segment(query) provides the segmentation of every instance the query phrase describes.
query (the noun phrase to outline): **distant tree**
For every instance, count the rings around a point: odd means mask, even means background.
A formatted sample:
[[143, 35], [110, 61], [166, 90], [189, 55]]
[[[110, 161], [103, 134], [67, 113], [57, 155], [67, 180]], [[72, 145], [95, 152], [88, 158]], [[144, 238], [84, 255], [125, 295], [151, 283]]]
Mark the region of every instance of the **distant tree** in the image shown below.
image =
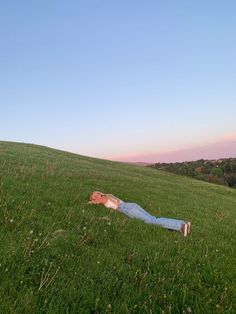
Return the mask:
[[236, 174], [234, 173], [230, 173], [232, 174], [225, 174], [225, 180], [227, 183], [229, 187], [233, 187], [236, 186]]
[[225, 182], [223, 177], [220, 177], [210, 174], [207, 176], [207, 181], [211, 183], [223, 185], [225, 184]]
[[228, 161], [224, 164], [223, 169], [224, 167], [224, 173], [227, 174], [232, 173], [232, 169], [230, 161]]
[[204, 166], [199, 166], [195, 168], [195, 172], [198, 173], [204, 173], [205, 169]]
[[218, 184], [227, 185], [231, 187], [236, 187], [236, 158], [225, 158], [227, 159], [213, 160], [205, 160], [201, 159], [196, 161], [189, 162], [163, 163], [157, 163], [151, 167], [165, 171], [174, 173], [179, 175], [183, 175], [210, 182]]
[[206, 175], [199, 173], [195, 175], [195, 178], [199, 180], [206, 181], [208, 181], [208, 177]]
[[211, 173], [212, 175], [222, 178], [224, 174], [223, 170], [222, 169], [218, 167], [214, 167], [213, 169], [212, 167]]

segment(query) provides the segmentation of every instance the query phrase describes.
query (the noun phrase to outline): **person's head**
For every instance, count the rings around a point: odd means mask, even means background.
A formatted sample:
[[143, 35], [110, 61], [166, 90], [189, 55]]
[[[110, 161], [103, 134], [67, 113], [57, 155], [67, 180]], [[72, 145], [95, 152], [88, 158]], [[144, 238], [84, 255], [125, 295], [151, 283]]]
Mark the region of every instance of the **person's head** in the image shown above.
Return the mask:
[[95, 191], [90, 195], [90, 199], [91, 203], [98, 204], [102, 204], [106, 203], [107, 199], [106, 195], [103, 193], [99, 191]]

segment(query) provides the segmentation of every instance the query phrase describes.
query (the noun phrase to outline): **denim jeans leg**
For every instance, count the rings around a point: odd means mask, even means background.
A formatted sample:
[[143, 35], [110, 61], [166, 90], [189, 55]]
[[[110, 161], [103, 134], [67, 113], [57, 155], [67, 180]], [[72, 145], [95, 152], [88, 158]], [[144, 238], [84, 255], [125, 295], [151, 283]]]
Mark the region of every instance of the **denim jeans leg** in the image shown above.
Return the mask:
[[121, 203], [118, 209], [118, 210], [126, 215], [131, 218], [136, 218], [142, 220], [147, 223], [152, 223], [156, 222], [156, 217], [153, 216], [144, 210], [142, 207], [135, 203], [128, 203], [122, 202], [124, 203]]
[[146, 223], [159, 225], [160, 226], [167, 229], [179, 231], [181, 230], [182, 225], [185, 221], [181, 220], [166, 218], [162, 217], [158, 218], [154, 216], [153, 216], [147, 212], [141, 207], [138, 204], [134, 203], [128, 203], [122, 202], [124, 203], [121, 203], [118, 209], [118, 210], [126, 215], [131, 218], [134, 218], [142, 220]]
[[168, 218], [160, 217], [161, 218], [157, 218], [157, 220], [156, 224], [164, 228], [172, 230], [181, 231], [182, 224], [185, 223], [183, 220], [172, 219]]

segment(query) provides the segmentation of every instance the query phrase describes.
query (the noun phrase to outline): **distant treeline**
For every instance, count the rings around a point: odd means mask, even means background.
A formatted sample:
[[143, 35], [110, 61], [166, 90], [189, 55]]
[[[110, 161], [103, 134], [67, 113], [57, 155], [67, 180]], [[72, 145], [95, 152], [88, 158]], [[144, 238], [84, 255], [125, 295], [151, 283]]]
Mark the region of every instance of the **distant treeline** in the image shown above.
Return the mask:
[[157, 163], [153, 165], [149, 165], [149, 167], [173, 173], [180, 175], [188, 176], [194, 178], [212, 183], [224, 185], [231, 187], [236, 187], [236, 158], [226, 158], [228, 159], [211, 160], [207, 160], [201, 159], [197, 161], [186, 162], [166, 163]]

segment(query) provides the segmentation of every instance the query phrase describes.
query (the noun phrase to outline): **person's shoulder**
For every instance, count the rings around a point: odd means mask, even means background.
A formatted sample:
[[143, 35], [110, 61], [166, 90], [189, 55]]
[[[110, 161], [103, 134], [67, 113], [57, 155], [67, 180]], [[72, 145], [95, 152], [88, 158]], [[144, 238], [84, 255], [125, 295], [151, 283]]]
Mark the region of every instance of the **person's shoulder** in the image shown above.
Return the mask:
[[111, 194], [106, 194], [109, 199], [111, 199], [121, 201], [120, 199], [115, 196]]

